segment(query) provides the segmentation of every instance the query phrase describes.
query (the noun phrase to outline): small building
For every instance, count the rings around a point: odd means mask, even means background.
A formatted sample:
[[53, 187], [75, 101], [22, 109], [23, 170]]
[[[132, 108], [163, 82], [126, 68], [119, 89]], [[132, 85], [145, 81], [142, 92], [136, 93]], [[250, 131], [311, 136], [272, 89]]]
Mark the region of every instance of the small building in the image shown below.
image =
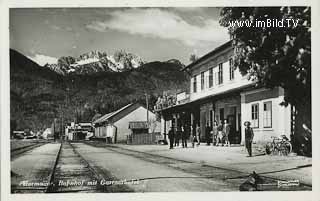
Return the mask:
[[54, 139], [54, 136], [51, 130], [51, 128], [46, 128], [44, 132], [42, 133], [42, 137], [45, 139]]
[[71, 124], [66, 126], [65, 131], [65, 135], [66, 135], [68, 140], [87, 140], [91, 137], [93, 136], [93, 128], [91, 123], [77, 123], [72, 122]]
[[13, 131], [12, 134], [12, 138], [17, 139], [24, 139], [25, 135], [25, 132], [23, 131]]
[[95, 138], [108, 138], [110, 143], [126, 143], [129, 135], [131, 135], [132, 130], [129, 127], [129, 122], [145, 121], [149, 120], [150, 125], [147, 130], [147, 133], [160, 133], [160, 122], [156, 120], [156, 115], [138, 103], [133, 104], [129, 104], [113, 112], [104, 115], [94, 121], [93, 120], [93, 124], [95, 129], [94, 134]]

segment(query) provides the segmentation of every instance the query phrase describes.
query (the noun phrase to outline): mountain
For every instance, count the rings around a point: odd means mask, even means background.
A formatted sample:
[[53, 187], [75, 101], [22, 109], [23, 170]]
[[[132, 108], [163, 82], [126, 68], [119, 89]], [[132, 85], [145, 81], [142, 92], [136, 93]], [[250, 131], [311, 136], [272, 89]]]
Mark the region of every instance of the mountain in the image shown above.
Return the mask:
[[121, 72], [133, 69], [139, 67], [145, 63], [140, 57], [133, 54], [126, 52], [122, 50], [109, 55], [105, 52], [93, 51], [83, 54], [76, 58], [70, 56], [64, 57], [60, 57], [57, 64], [46, 64], [45, 66], [60, 74], [66, 75], [67, 74], [93, 74], [99, 72]]
[[[187, 79], [187, 75], [181, 71], [183, 65], [177, 64], [180, 62], [162, 62], [158, 61], [145, 63], [137, 68], [133, 68], [118, 72], [112, 71], [102, 71], [82, 74], [72, 73], [63, 74], [51, 69], [40, 66], [15, 50], [10, 50], [10, 105], [11, 115], [12, 129], [32, 129], [33, 131], [42, 130], [50, 126], [54, 118], [62, 119], [66, 122], [77, 120], [83, 122], [90, 121], [95, 114], [104, 114], [115, 110], [129, 103], [138, 102], [145, 105], [145, 93], [149, 94], [149, 100], [150, 108], [153, 108], [157, 98], [163, 91], [175, 89], [188, 89], [189, 85]], [[72, 62], [72, 58], [64, 58], [63, 62]]]

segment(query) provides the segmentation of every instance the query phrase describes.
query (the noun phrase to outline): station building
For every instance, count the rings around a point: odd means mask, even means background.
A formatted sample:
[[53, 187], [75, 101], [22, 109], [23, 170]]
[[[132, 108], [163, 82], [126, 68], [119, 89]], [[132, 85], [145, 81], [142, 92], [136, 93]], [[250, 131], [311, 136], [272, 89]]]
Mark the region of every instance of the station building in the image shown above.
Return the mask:
[[206, 124], [213, 125], [213, 122], [227, 119], [231, 127], [231, 130], [229, 138], [232, 144], [244, 144], [244, 129], [243, 122], [250, 121], [255, 134], [254, 142], [262, 142], [269, 141], [272, 136], [279, 136], [284, 134], [289, 138], [291, 133], [291, 106], [284, 107], [280, 105], [284, 98], [284, 90], [279, 87], [269, 89], [257, 87], [255, 82], [248, 80], [248, 76], [240, 74], [239, 69], [235, 69], [233, 63], [234, 50], [231, 40], [210, 52], [184, 68], [183, 70], [187, 72], [190, 76], [190, 90], [176, 95], [176, 104], [165, 107], [156, 105], [156, 111], [161, 114], [161, 132], [167, 134], [171, 126], [175, 127], [180, 124], [187, 124], [189, 125], [200, 124], [201, 132], [201, 139], [205, 139], [205, 128]]

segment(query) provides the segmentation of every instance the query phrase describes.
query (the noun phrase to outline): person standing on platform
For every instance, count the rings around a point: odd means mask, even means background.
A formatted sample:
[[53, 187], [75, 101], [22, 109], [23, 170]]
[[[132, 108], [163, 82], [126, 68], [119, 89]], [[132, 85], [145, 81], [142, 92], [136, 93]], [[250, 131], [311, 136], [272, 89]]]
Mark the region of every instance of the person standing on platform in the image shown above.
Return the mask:
[[196, 141], [196, 129], [194, 125], [191, 125], [190, 128], [190, 138], [192, 145], [192, 147], [193, 149]]
[[249, 155], [249, 157], [252, 157], [252, 143], [254, 135], [253, 130], [250, 126], [251, 123], [248, 121], [247, 120], [244, 124], [246, 128], [245, 129], [245, 145]]
[[168, 133], [169, 142], [170, 146], [170, 149], [173, 149], [174, 139], [174, 134], [173, 127], [171, 127]]
[[175, 145], [173, 146], [177, 147], [175, 146], [179, 147], [179, 143], [181, 136], [181, 126], [179, 125], [177, 125], [175, 135]]
[[218, 143], [218, 138], [217, 140], [218, 136], [217, 138], [218, 134], [218, 128], [217, 121], [214, 121], [212, 129], [211, 133], [212, 131], [212, 135], [213, 141], [212, 139], [213, 146], [216, 146]]
[[210, 137], [210, 133], [212, 129], [211, 128], [209, 125], [209, 123], [207, 123], [205, 129], [205, 134], [207, 146], [211, 145], [210, 144], [210, 140], [211, 142]]
[[185, 125], [186, 126], [182, 126], [181, 129], [182, 142], [182, 146], [183, 148], [187, 148], [187, 137], [188, 131], [187, 130], [187, 126]]
[[230, 147], [229, 135], [230, 133], [230, 126], [227, 121], [227, 119], [225, 119], [224, 121], [223, 132], [224, 130], [225, 140], [225, 145]]
[[220, 142], [222, 146], [223, 144], [223, 127], [221, 119], [217, 128], [218, 134], [218, 139], [217, 146], [220, 145]]
[[201, 145], [200, 144], [200, 142], [201, 130], [200, 125], [198, 122], [196, 129], [196, 134], [197, 146]]

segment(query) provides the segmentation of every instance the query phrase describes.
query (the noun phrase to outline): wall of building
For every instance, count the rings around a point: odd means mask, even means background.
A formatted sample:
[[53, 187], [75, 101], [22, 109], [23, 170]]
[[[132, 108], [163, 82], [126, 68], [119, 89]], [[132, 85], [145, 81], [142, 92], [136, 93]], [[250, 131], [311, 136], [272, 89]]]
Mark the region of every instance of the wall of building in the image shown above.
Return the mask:
[[101, 138], [105, 138], [107, 134], [107, 126], [99, 126], [101, 127], [96, 127], [94, 130], [95, 137]]
[[[229, 90], [234, 89], [251, 84], [253, 83], [247, 79], [247, 76], [242, 76], [238, 68], [234, 70], [234, 78], [230, 80], [230, 59], [233, 55], [227, 52], [221, 61], [223, 70], [222, 73], [223, 81], [220, 85], [218, 82], [219, 63], [216, 62], [211, 64], [212, 63], [205, 64], [201, 63], [197, 70], [192, 71], [190, 79], [190, 100], [193, 101], [214, 94], [218, 94]], [[209, 69], [213, 67], [213, 86], [209, 87]], [[201, 72], [204, 72], [204, 87], [205, 88], [201, 89]], [[196, 76], [197, 86], [196, 92], [194, 92], [193, 82], [194, 80], [194, 76]]]
[[[241, 94], [241, 104], [242, 124], [246, 121], [252, 122], [252, 104], [258, 104], [258, 127], [253, 128], [254, 134], [254, 142], [259, 143], [264, 143], [271, 140], [271, 136], [279, 137], [281, 135], [285, 134], [290, 139], [291, 119], [291, 111], [290, 107], [285, 107], [280, 105], [284, 97], [282, 88], [276, 88], [272, 90], [266, 89], [261, 89], [245, 92]], [[271, 102], [271, 127], [266, 127], [264, 124], [264, 103]], [[244, 143], [244, 126], [242, 126], [242, 143]]]
[[[117, 143], [122, 143], [126, 142], [127, 138], [127, 136], [131, 133], [131, 129], [127, 128], [129, 127], [129, 122], [132, 121], [146, 121], [147, 119], [147, 109], [141, 106], [135, 110], [130, 113], [113, 124], [117, 129], [116, 133], [117, 137]], [[149, 120], [151, 121], [156, 119], [156, 118], [155, 114], [149, 111]], [[160, 122], [154, 122], [156, 125], [155, 131], [153, 132], [160, 132]], [[150, 128], [149, 131], [150, 132], [151, 132]]]
[[213, 108], [213, 104], [211, 103], [206, 103], [208, 104], [204, 104], [200, 106], [200, 121], [201, 135], [201, 139], [204, 139], [205, 137], [205, 129], [207, 122], [210, 126], [211, 123], [210, 122], [210, 112], [212, 112]]

